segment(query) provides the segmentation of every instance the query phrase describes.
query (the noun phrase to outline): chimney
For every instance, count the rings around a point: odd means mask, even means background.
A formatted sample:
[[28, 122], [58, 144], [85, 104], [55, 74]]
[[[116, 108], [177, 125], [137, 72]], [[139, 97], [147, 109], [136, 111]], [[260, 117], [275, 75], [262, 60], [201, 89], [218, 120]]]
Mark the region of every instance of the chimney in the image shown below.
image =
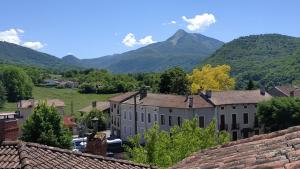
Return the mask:
[[144, 99], [143, 98], [147, 97], [147, 88], [146, 87], [142, 87], [140, 90], [140, 100]]
[[294, 97], [295, 95], [295, 91], [293, 90], [294, 91], [290, 91], [290, 97]]
[[190, 109], [191, 108], [193, 107], [193, 97], [191, 95], [188, 99], [188, 103]]
[[207, 98], [211, 98], [212, 96], [212, 91], [210, 90], [206, 90], [205, 95]]
[[97, 102], [95, 101], [92, 102], [92, 107], [95, 108], [96, 108], [97, 104]]

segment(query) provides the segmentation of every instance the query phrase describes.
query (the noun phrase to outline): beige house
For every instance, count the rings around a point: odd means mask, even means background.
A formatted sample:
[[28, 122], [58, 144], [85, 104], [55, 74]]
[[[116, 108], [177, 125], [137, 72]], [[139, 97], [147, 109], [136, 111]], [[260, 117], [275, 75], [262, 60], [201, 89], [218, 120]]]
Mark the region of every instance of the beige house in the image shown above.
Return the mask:
[[249, 137], [255, 134], [262, 133], [262, 130], [255, 118], [257, 103], [271, 98], [271, 96], [263, 90], [250, 90], [248, 91], [234, 91], [212, 92], [208, 91], [204, 93], [200, 91], [198, 95], [182, 96], [178, 95], [158, 94], [143, 92], [126, 93], [124, 94], [110, 99], [111, 107], [111, 117], [112, 135], [126, 141], [128, 136], [133, 136], [139, 132], [143, 137], [144, 132], [151, 127], [156, 122], [159, 124], [160, 130], [169, 131], [172, 126], [177, 125], [182, 125], [184, 120], [197, 118], [199, 127], [205, 127], [215, 118], [217, 121], [217, 130], [225, 130], [229, 132], [233, 140]]
[[257, 110], [257, 103], [267, 100], [271, 99], [271, 95], [263, 90], [240, 90], [242, 91], [234, 90], [230, 91], [212, 92], [208, 91], [199, 95], [214, 105], [215, 109], [215, 114], [217, 119], [218, 129], [228, 131], [231, 135], [233, 141], [238, 139], [245, 138], [258, 134], [262, 133], [262, 127], [258, 123], [257, 119], [255, 117]]
[[[19, 117], [18, 123], [19, 121], [19, 126], [23, 126], [22, 125], [33, 112], [34, 108], [38, 105], [39, 101], [38, 100], [30, 99], [28, 100], [22, 100], [17, 103], [17, 107], [19, 115], [20, 119]], [[46, 102], [48, 106], [54, 106], [61, 115], [65, 114], [64, 113], [64, 108], [65, 106], [64, 101], [57, 99], [47, 99]], [[21, 130], [21, 127], [20, 128]]]

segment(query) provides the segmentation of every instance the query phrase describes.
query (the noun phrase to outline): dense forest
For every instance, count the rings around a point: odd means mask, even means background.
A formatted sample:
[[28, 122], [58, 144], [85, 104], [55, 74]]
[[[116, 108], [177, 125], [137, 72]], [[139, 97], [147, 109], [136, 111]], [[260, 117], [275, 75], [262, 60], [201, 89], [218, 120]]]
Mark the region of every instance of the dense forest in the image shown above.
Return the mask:
[[222, 47], [216, 51], [213, 55], [206, 59], [202, 65], [208, 63], [214, 65], [229, 64], [232, 69], [232, 74], [236, 79], [236, 88], [240, 89], [245, 87], [249, 80], [253, 80], [256, 85], [257, 86], [260, 81], [268, 87], [275, 85], [279, 85], [293, 82], [294, 83], [300, 83], [300, 38], [293, 37], [276, 34], [266, 34], [264, 35], [253, 35], [239, 38], [227, 43]]

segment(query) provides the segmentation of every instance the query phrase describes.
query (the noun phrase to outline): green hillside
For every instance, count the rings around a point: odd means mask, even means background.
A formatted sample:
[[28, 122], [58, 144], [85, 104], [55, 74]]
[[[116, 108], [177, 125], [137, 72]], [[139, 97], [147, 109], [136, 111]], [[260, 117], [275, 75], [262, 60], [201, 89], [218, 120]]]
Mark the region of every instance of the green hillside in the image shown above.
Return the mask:
[[265, 34], [263, 35], [253, 35], [239, 38], [227, 43], [219, 49], [210, 57], [205, 60], [201, 65], [209, 63], [213, 65], [228, 64], [232, 67], [232, 75], [237, 78], [237, 88], [244, 88], [248, 80], [263, 81], [268, 86], [290, 83], [293, 79], [294, 83], [300, 83], [300, 38], [298, 38], [276, 34]]
[[65, 63], [60, 59], [54, 56], [34, 50], [25, 47], [10, 43], [0, 41], [0, 63], [8, 64], [25, 65], [33, 66], [55, 70], [67, 70], [75, 68], [79, 68], [79, 66], [73, 65], [72, 65]]

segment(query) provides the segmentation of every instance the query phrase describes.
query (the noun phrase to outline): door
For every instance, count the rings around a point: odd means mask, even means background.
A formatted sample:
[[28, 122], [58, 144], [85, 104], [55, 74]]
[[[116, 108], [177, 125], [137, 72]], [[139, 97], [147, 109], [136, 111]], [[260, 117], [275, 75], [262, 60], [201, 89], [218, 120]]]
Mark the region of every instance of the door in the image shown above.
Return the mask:
[[237, 140], [237, 132], [235, 131], [233, 132], [232, 133], [232, 140], [235, 141]]
[[220, 130], [225, 130], [225, 115], [221, 115], [220, 118]]

